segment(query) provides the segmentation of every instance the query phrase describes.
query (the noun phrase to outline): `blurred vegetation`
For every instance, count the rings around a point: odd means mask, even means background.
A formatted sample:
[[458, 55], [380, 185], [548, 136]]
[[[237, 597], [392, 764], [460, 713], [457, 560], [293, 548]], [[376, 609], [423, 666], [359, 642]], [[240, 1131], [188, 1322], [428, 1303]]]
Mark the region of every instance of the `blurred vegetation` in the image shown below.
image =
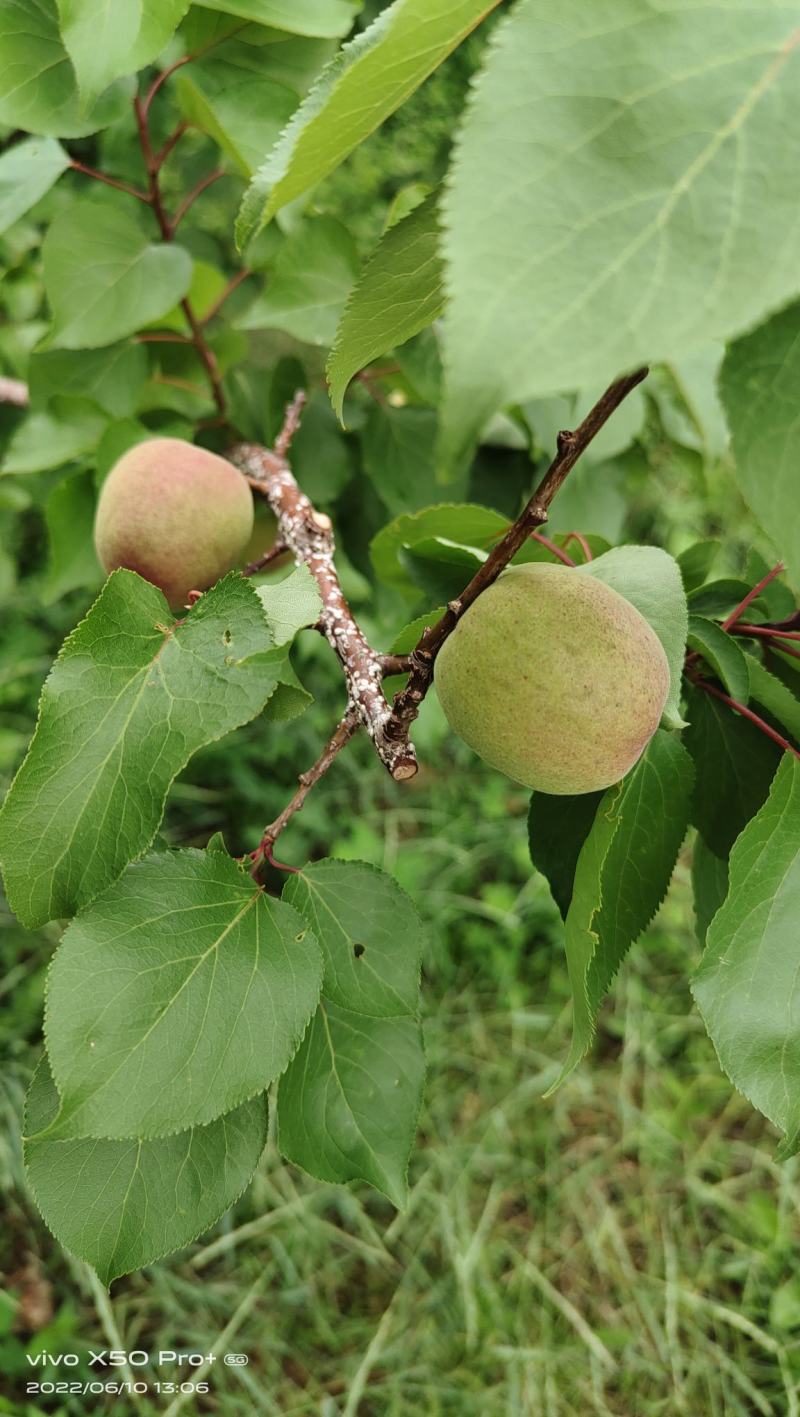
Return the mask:
[[[5, 1221], [0, 1242], [0, 1365], [10, 1389], [0, 1411], [83, 1413], [84, 1398], [25, 1400], [14, 1395], [31, 1375], [25, 1351], [148, 1346], [248, 1352], [248, 1368], [212, 1367], [212, 1397], [187, 1410], [356, 1417], [516, 1416], [797, 1413], [800, 1372], [800, 1162], [775, 1165], [772, 1130], [728, 1087], [692, 1007], [686, 980], [698, 954], [689, 904], [687, 847], [668, 901], [621, 971], [604, 1010], [595, 1053], [553, 1098], [544, 1097], [567, 1043], [569, 998], [559, 916], [527, 856], [525, 792], [489, 771], [450, 737], [432, 697], [415, 734], [424, 768], [410, 787], [391, 784], [360, 740], [347, 749], [280, 844], [289, 862], [329, 854], [372, 861], [393, 872], [416, 899], [426, 922], [423, 992], [429, 1076], [407, 1212], [398, 1216], [375, 1192], [321, 1186], [281, 1162], [273, 1136], [254, 1185], [214, 1231], [184, 1253], [118, 1283], [110, 1308], [85, 1268], [58, 1250], [36, 1213], [22, 1177], [18, 1124], [22, 1099], [39, 1048], [45, 973], [58, 931], [29, 934], [0, 914], [5, 975], [0, 988], [0, 1188]], [[743, 571], [751, 548], [767, 551], [737, 494], [719, 445], [711, 361], [693, 370], [657, 371], [648, 383], [641, 421], [625, 444], [577, 477], [562, 524], [681, 549], [704, 536], [721, 538], [718, 570]], [[351, 397], [348, 435], [332, 432], [321, 394], [321, 358], [289, 337], [257, 335], [229, 386], [267, 439], [299, 377], [318, 392], [314, 439], [297, 453], [299, 479], [336, 520], [348, 593], [372, 640], [386, 646], [419, 608], [372, 584], [367, 542], [392, 513], [365, 458], [361, 432], [389, 387], [380, 377]], [[202, 844], [220, 827], [231, 852], [245, 851], [284, 803], [298, 772], [313, 761], [341, 706], [342, 681], [325, 645], [306, 635], [295, 661], [316, 702], [301, 719], [286, 725], [251, 725], [196, 757], [173, 792], [162, 835], [170, 844]], [[0, 480], [0, 791], [8, 784], [32, 731], [39, 688], [58, 645], [92, 601], [91, 587], [49, 594], [46, 499], [67, 470]], [[315, 196], [315, 207], [345, 222], [365, 254], [399, 191], [437, 181], [483, 38], [470, 43]], [[481, 448], [462, 495], [513, 514], [548, 456], [555, 408], [517, 409]], [[16, 374], [43, 329], [39, 224], [68, 196], [58, 189], [3, 239], [1, 365]], [[226, 180], [207, 193], [186, 240], [204, 260], [230, 256], [234, 186]], [[113, 129], [84, 153], [124, 178], [132, 176], [130, 146]], [[431, 351], [422, 340], [407, 352], [401, 406], [424, 405], [422, 368]], [[192, 136], [182, 152], [179, 180], [183, 190], [208, 166], [204, 139]], [[189, 416], [178, 401], [149, 422], [177, 431]], [[14, 428], [19, 416], [2, 408], [0, 436]]]

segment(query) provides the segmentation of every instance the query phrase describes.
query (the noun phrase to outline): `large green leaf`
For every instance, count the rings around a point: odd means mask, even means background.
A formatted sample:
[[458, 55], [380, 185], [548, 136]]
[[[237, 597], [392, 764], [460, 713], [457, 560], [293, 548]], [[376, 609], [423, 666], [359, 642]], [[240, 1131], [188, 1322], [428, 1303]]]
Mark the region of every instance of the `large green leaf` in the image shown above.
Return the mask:
[[342, 418], [344, 397], [349, 383], [358, 371], [385, 352], [411, 338], [438, 317], [444, 305], [443, 268], [439, 253], [438, 194], [432, 194], [407, 216], [387, 231], [365, 265], [340, 321], [327, 367], [331, 401], [338, 416]]
[[108, 424], [108, 419], [93, 402], [83, 398], [58, 398], [50, 409], [30, 411], [14, 431], [0, 465], [0, 472], [4, 475], [37, 473], [62, 466], [96, 448]]
[[443, 419], [443, 461], [460, 466], [491, 412], [509, 402], [578, 387], [602, 388], [613, 376], [642, 362], [681, 359], [709, 343], [743, 331], [797, 292], [800, 243], [793, 190], [800, 157], [800, 56], [797, 0], [665, 0], [643, 6], [639, 0], [522, 0], [495, 35], [463, 124], [443, 205], [444, 249], [451, 295], [445, 325], [447, 396]]
[[190, 0], [124, 0], [124, 4], [113, 4], [108, 0], [57, 0], [62, 40], [74, 67], [83, 104], [88, 106], [116, 79], [151, 64], [168, 42], [189, 7]]
[[568, 1057], [559, 1076], [559, 1082], [572, 1071], [591, 1044], [600, 1003], [627, 950], [651, 920], [666, 893], [678, 853], [688, 825], [693, 776], [691, 759], [677, 737], [659, 729], [638, 763], [621, 783], [605, 792], [578, 858], [571, 901], [565, 923], [565, 942], [573, 1002], [573, 1037]]
[[361, 35], [345, 46], [328, 65], [253, 180], [244, 199], [237, 224], [237, 241], [242, 245], [282, 207], [317, 184], [414, 92], [414, 91], [500, 0], [394, 0]]
[[[257, 1164], [266, 1139], [266, 1100], [263, 1093], [210, 1124], [157, 1140], [110, 1140], [90, 1139], [26, 1141], [24, 1152], [28, 1183], [46, 1223], [63, 1246], [93, 1266], [104, 1284], [182, 1247], [211, 1226], [244, 1190]], [[43, 1131], [58, 1113], [59, 1099], [46, 1058], [42, 1060], [33, 1078], [26, 1104], [26, 1131], [31, 1134]]]
[[603, 792], [593, 792], [570, 796], [558, 796], [536, 791], [532, 796], [528, 819], [529, 848], [533, 864], [547, 879], [551, 892], [563, 918], [567, 916], [572, 898], [577, 865], [581, 850], [592, 827]]
[[298, 34], [313, 37], [336, 38], [346, 34], [352, 26], [359, 7], [358, 0], [195, 0], [202, 7]]
[[195, 61], [177, 75], [177, 88], [182, 111], [187, 120], [210, 135], [232, 159], [242, 174], [249, 179], [265, 153], [278, 138], [297, 104], [297, 96], [290, 87], [264, 72], [264, 57], [269, 58], [272, 46], [256, 46], [234, 42]]
[[424, 1056], [417, 1013], [422, 925], [411, 901], [390, 877], [363, 863], [328, 860], [312, 864], [289, 880], [283, 894], [307, 921], [322, 946], [325, 964], [322, 998], [308, 1033], [279, 1086], [278, 1111], [279, 1145], [288, 1158], [322, 1180], [344, 1182], [360, 1179], [372, 1183], [399, 1206], [405, 1201], [406, 1168], [418, 1117], [424, 1073]]
[[43, 689], [36, 734], [0, 813], [0, 855], [10, 904], [29, 929], [51, 918], [69, 916], [115, 879], [126, 863], [146, 850], [157, 829], [171, 781], [199, 747], [255, 717], [275, 689], [285, 652], [264, 656], [272, 641], [257, 594], [243, 578], [233, 574], [208, 591], [182, 621], [174, 622], [162, 593], [130, 571], [116, 571], [81, 624], [69, 636]]
[[238, 323], [242, 329], [281, 329], [308, 343], [326, 345], [333, 340], [339, 317], [358, 270], [358, 256], [353, 240], [346, 228], [333, 218], [322, 216], [305, 221], [279, 251], [265, 290], [248, 309]]
[[118, 119], [128, 106], [132, 86], [126, 82], [115, 83], [93, 105], [86, 107], [79, 94], [74, 69], [61, 37], [55, 0], [0, 0], [0, 123], [34, 134], [73, 138], [90, 134]]
[[684, 741], [694, 760], [696, 777], [692, 820], [713, 853], [721, 860], [725, 860], [735, 839], [765, 800], [780, 757], [780, 749], [755, 726], [720, 702], [698, 689], [691, 688], [687, 696], [687, 714], [689, 725], [684, 734]]
[[284, 645], [291, 642], [299, 630], [315, 624], [323, 607], [316, 581], [307, 566], [301, 565], [294, 568], [284, 580], [260, 586], [257, 591], [269, 623], [275, 645]]
[[688, 612], [680, 569], [674, 559], [660, 548], [644, 546], [625, 546], [614, 548], [580, 567], [582, 573], [593, 575], [609, 585], [634, 605], [651, 626], [662, 643], [668, 661], [670, 673], [670, 691], [664, 711], [664, 723], [670, 727], [682, 727], [684, 722], [680, 713], [681, 682], [688, 625]]
[[786, 753], [766, 801], [735, 844], [730, 856], [730, 880], [728, 896], [708, 929], [706, 949], [691, 986], [723, 1068], [736, 1087], [786, 1134], [786, 1150], [796, 1150], [800, 1131], [800, 995], [798, 991], [797, 922], [800, 911], [800, 761]]
[[437, 422], [435, 410], [414, 407], [394, 408], [390, 405], [374, 404], [370, 409], [361, 434], [361, 442], [364, 470], [372, 481], [378, 494], [391, 513], [398, 516], [426, 507], [437, 491], [435, 475], [434, 453]]
[[461, 503], [433, 505], [412, 514], [399, 515], [375, 536], [370, 547], [370, 555], [376, 572], [381, 580], [397, 589], [416, 595], [415, 584], [404, 564], [402, 556], [404, 549], [439, 536], [463, 546], [473, 547], [480, 551], [488, 550], [509, 526], [508, 520], [500, 514], [482, 506]]
[[689, 618], [687, 644], [692, 651], [701, 655], [731, 697], [743, 704], [747, 703], [750, 693], [750, 678], [747, 659], [739, 644], [714, 621], [692, 614]]
[[43, 271], [45, 290], [54, 316], [49, 345], [65, 349], [81, 349], [109, 345], [167, 314], [189, 289], [192, 272], [191, 256], [176, 244], [151, 244], [126, 207], [117, 207], [96, 199], [81, 199], [62, 210], [51, 223], [43, 244]]
[[797, 389], [800, 378], [800, 303], [795, 303], [729, 347], [721, 372], [720, 389], [732, 437], [736, 474], [742, 493], [785, 560], [793, 583], [800, 587], [800, 500], [797, 495], [797, 468], [800, 461], [800, 423], [797, 416]]
[[790, 738], [800, 745], [800, 701], [787, 685], [771, 672], [759, 661], [752, 656], [747, 656], [750, 692], [757, 705], [765, 709], [787, 731]]
[[705, 943], [708, 927], [722, 904], [728, 892], [728, 862], [716, 856], [706, 844], [702, 837], [698, 835], [695, 839], [692, 854], [692, 879], [697, 935], [701, 943]]
[[159, 1137], [209, 1122], [265, 1089], [288, 1066], [317, 1004], [322, 978], [322, 955], [307, 924], [292, 907], [271, 897], [237, 863], [223, 853], [187, 851], [151, 855], [133, 865], [70, 923], [48, 974], [46, 1026], [48, 1056], [62, 1105], [47, 1128], [47, 1136]]
[[104, 577], [94, 546], [93, 530], [96, 505], [96, 495], [91, 470], [81, 470], [63, 479], [52, 491], [44, 507], [49, 546], [47, 570], [42, 593], [45, 603], [51, 603], [79, 587], [98, 588]]
[[137, 409], [139, 397], [147, 377], [148, 368], [145, 347], [140, 343], [128, 342], [109, 347], [81, 351], [69, 350], [48, 350], [31, 355], [28, 373], [31, 407], [46, 407], [56, 397], [87, 398], [118, 420], [131, 417]]
[[59, 143], [50, 138], [31, 137], [15, 144], [0, 156], [0, 233], [6, 230], [40, 200], [70, 164], [69, 156]]

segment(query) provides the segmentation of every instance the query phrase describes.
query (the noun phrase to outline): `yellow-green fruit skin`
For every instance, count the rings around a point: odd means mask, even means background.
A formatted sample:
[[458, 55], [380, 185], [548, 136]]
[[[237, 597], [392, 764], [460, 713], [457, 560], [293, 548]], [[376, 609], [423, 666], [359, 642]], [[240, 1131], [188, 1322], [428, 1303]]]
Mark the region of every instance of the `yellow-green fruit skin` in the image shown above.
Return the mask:
[[579, 794], [602, 789], [620, 780], [638, 760], [659, 724], [669, 689], [669, 670], [663, 647], [649, 624], [630, 602], [592, 575], [561, 565], [534, 563], [507, 569], [468, 609], [437, 655], [434, 685], [451, 728], [488, 763], [524, 786], [552, 794]]
[[98, 502], [95, 525], [95, 544], [100, 561], [107, 573], [124, 566], [159, 587], [172, 607], [183, 607], [191, 590], [206, 590], [236, 563], [252, 532], [254, 515], [252, 494], [245, 478], [231, 463], [211, 452], [176, 438], [153, 438], [133, 447], [120, 458], [105, 479]]

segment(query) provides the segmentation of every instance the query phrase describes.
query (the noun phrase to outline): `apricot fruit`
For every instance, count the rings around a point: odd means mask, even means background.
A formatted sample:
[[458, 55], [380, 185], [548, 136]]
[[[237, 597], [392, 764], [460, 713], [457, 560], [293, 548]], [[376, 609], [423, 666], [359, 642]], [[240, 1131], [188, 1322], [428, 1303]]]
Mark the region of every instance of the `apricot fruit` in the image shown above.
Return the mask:
[[602, 789], [620, 780], [638, 760], [658, 726], [669, 690], [669, 668], [661, 642], [638, 610], [620, 594], [590, 574], [561, 565], [534, 563], [509, 568], [472, 603], [440, 650], [435, 663], [435, 687], [450, 727], [485, 761], [522, 785], [551, 794], [580, 794]]
[[254, 516], [252, 492], [244, 476], [225, 458], [176, 438], [152, 438], [129, 449], [112, 468], [101, 489], [95, 521], [95, 541], [98, 557], [107, 573], [121, 567], [132, 570], [160, 588], [173, 608], [184, 605], [191, 590], [206, 590], [237, 562], [252, 533]]

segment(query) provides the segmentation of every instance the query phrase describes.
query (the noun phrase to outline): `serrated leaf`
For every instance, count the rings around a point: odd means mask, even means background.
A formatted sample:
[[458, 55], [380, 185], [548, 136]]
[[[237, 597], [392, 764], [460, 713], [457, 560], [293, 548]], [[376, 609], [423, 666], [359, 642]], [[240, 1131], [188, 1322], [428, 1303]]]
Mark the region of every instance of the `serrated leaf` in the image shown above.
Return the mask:
[[787, 752], [776, 775], [766, 802], [747, 826], [731, 850], [729, 893], [709, 928], [705, 952], [692, 982], [692, 991], [723, 1068], [735, 1086], [786, 1134], [788, 1147], [795, 1148], [800, 1127], [800, 1005], [798, 987], [796, 923], [800, 912], [800, 762]]
[[60, 1111], [47, 1127], [47, 1136], [158, 1137], [210, 1122], [265, 1089], [288, 1066], [317, 1004], [322, 978], [322, 955], [306, 923], [291, 906], [269, 897], [236, 862], [218, 852], [183, 851], [151, 855], [129, 867], [117, 881], [79, 914], [66, 931], [49, 971], [45, 1028], [48, 1056], [61, 1100]]
[[699, 689], [690, 688], [687, 695], [687, 715], [689, 723], [682, 738], [694, 761], [696, 778], [691, 820], [716, 856], [725, 861], [735, 839], [764, 802], [781, 755], [780, 749], [751, 723]]
[[707, 579], [713, 564], [721, 548], [721, 542], [714, 538], [692, 544], [676, 557], [681, 573], [687, 595], [702, 586]]
[[50, 603], [80, 586], [97, 587], [104, 578], [95, 550], [93, 537], [96, 497], [92, 474], [83, 470], [65, 478], [52, 490], [45, 505], [45, 519], [48, 533], [49, 551], [43, 594], [44, 603]]
[[708, 927], [722, 904], [728, 892], [728, 863], [714, 854], [699, 834], [695, 839], [692, 855], [692, 883], [697, 934], [700, 942], [705, 943]]
[[399, 1206], [405, 1202], [405, 1174], [419, 1110], [424, 1072], [424, 1055], [417, 1015], [422, 924], [410, 899], [390, 877], [363, 863], [326, 860], [305, 868], [288, 882], [283, 895], [305, 918], [320, 942], [326, 962], [322, 998], [308, 1033], [279, 1086], [278, 1109], [279, 1146], [287, 1157], [322, 1180], [343, 1182], [366, 1179]]
[[573, 1002], [573, 1033], [570, 1051], [555, 1086], [575, 1068], [591, 1044], [600, 1003], [627, 950], [649, 923], [664, 897], [688, 825], [693, 778], [691, 759], [678, 738], [659, 729], [630, 775], [605, 793], [578, 857], [571, 903], [565, 921], [565, 942]]
[[630, 601], [649, 623], [661, 642], [667, 657], [670, 673], [670, 690], [663, 716], [665, 726], [679, 728], [685, 726], [680, 711], [681, 683], [688, 622], [687, 604], [680, 572], [675, 560], [660, 548], [641, 546], [625, 546], [615, 548], [580, 567], [582, 573], [596, 576]]
[[[800, 51], [797, 44], [798, 7], [790, 0], [713, 4], [705, 0], [668, 0], [643, 7], [630, 0], [608, 0], [601, 6], [580, 0], [523, 0], [495, 32], [461, 130], [442, 209], [450, 299], [445, 324], [446, 400], [443, 415], [443, 462], [459, 467], [490, 413], [510, 402], [588, 385], [600, 389], [619, 373], [640, 363], [679, 359], [748, 328], [797, 292], [798, 235], [794, 223], [793, 183], [800, 156]], [[773, 231], [788, 233], [777, 251]]]
[[416, 597], [416, 587], [402, 564], [401, 553], [404, 547], [412, 547], [417, 543], [439, 536], [451, 539], [460, 544], [484, 550], [490, 547], [508, 527], [509, 521], [499, 513], [478, 505], [462, 504], [441, 504], [425, 508], [416, 513], [398, 516], [375, 536], [370, 545], [370, 556], [378, 577], [387, 584]]
[[339, 38], [351, 29], [356, 12], [357, 0], [195, 0], [203, 8], [237, 16], [267, 26], [310, 37]]
[[60, 211], [49, 227], [43, 245], [43, 282], [54, 317], [49, 346], [64, 349], [82, 349], [103, 346], [125, 337], [167, 313], [189, 290], [193, 264], [187, 251], [175, 244], [151, 244], [125, 207], [113, 207], [97, 200], [83, 199]]
[[34, 409], [48, 406], [54, 398], [77, 397], [90, 400], [116, 419], [130, 418], [137, 409], [138, 399], [147, 377], [147, 356], [143, 345], [132, 342], [91, 350], [50, 350], [34, 353], [31, 357], [28, 372], [28, 379], [31, 405]]
[[183, 620], [175, 622], [161, 592], [129, 571], [114, 572], [88, 614], [66, 641], [43, 689], [36, 734], [0, 812], [0, 853], [10, 905], [29, 929], [52, 918], [69, 916], [115, 879], [127, 862], [146, 851], [159, 825], [169, 784], [196, 750], [256, 716], [274, 690], [284, 654], [248, 664], [248, 658], [270, 649], [271, 639], [255, 589], [234, 573], [205, 594]]
[[132, 84], [123, 80], [112, 86], [88, 109], [81, 100], [72, 63], [61, 39], [56, 0], [0, 0], [0, 51], [4, 57], [0, 72], [0, 122], [12, 129], [22, 129], [29, 133], [67, 138], [81, 137], [95, 132], [121, 117], [128, 107]]
[[344, 397], [349, 383], [359, 370], [387, 351], [411, 338], [435, 320], [444, 308], [443, 267], [439, 253], [438, 194], [434, 193], [386, 232], [365, 265], [340, 320], [327, 366], [331, 403], [342, 422]]
[[745, 705], [750, 695], [750, 678], [747, 658], [735, 640], [714, 622], [698, 615], [690, 615], [687, 642], [690, 649], [701, 655], [732, 698]]
[[174, 33], [189, 6], [190, 0], [124, 0], [124, 4], [113, 4], [108, 0], [57, 0], [62, 40], [74, 67], [83, 104], [89, 106], [116, 79], [145, 67], [155, 60]]
[[0, 467], [1, 475], [27, 475], [59, 467], [86, 454], [96, 448], [108, 424], [108, 417], [87, 399], [57, 399], [52, 409], [29, 412], [12, 434]]
[[15, 144], [0, 155], [0, 232], [4, 232], [44, 196], [70, 164], [69, 156], [59, 143], [51, 138], [31, 137]]
[[745, 499], [787, 563], [792, 584], [800, 587], [800, 510], [798, 505], [796, 475], [800, 452], [800, 431], [797, 420], [797, 388], [800, 377], [800, 303], [795, 303], [729, 347], [720, 375], [720, 390], [732, 438], [736, 477]]
[[311, 188], [331, 172], [419, 86], [486, 15], [499, 0], [394, 0], [363, 33], [344, 46], [322, 73], [250, 185], [243, 201], [236, 227], [237, 242], [241, 246], [282, 207]]
[[266, 584], [258, 587], [257, 592], [268, 621], [275, 645], [281, 646], [290, 643], [300, 629], [313, 625], [319, 618], [322, 608], [322, 603], [316, 581], [307, 566], [301, 565], [296, 567], [284, 580], [275, 584]]
[[532, 794], [528, 818], [529, 849], [533, 865], [545, 876], [562, 918], [566, 919], [571, 901], [578, 858], [594, 821], [599, 804], [605, 795], [601, 792], [586, 793], [573, 796], [556, 796], [541, 792]]
[[[146, 1141], [85, 1139], [25, 1142], [24, 1155], [28, 1183], [46, 1224], [64, 1247], [94, 1267], [104, 1285], [183, 1246], [213, 1225], [245, 1189], [266, 1142], [266, 1097], [262, 1094], [209, 1124], [170, 1137]], [[43, 1131], [58, 1112], [59, 1098], [45, 1057], [34, 1075], [26, 1103], [26, 1129], [30, 1134]]]
[[239, 328], [250, 330], [275, 328], [284, 330], [305, 342], [320, 345], [331, 344], [339, 317], [358, 270], [358, 257], [354, 242], [347, 229], [332, 217], [320, 216], [307, 219], [286, 241], [278, 253], [266, 288], [238, 321]]
[[768, 712], [788, 733], [800, 745], [800, 701], [790, 689], [761, 663], [752, 656], [747, 655], [746, 662], [749, 673], [749, 687], [752, 698]]

